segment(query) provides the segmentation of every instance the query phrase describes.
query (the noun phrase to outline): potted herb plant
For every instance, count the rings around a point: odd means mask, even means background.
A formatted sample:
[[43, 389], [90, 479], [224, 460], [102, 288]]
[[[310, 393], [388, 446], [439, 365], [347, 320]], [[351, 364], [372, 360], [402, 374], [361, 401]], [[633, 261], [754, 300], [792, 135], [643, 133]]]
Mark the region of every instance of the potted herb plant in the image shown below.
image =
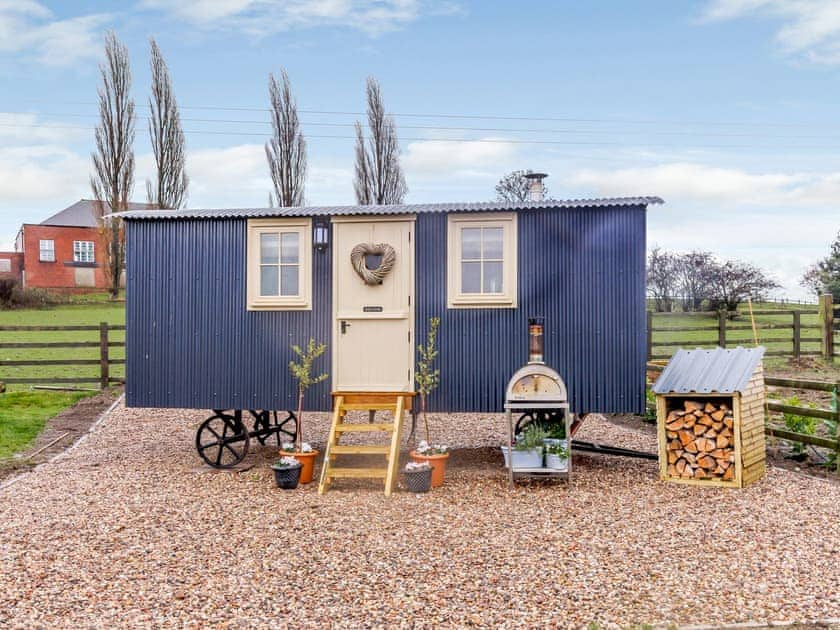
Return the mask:
[[544, 445], [543, 440], [547, 437], [546, 433], [542, 427], [536, 424], [529, 424], [521, 434], [517, 435], [512, 451], [508, 453], [507, 446], [502, 445], [502, 450], [505, 457], [505, 463], [515, 469], [520, 468], [539, 468], [543, 467], [543, 455]]
[[559, 440], [558, 443], [551, 444], [546, 450], [546, 467], [551, 469], [568, 471], [568, 466], [569, 452], [566, 440]]
[[278, 487], [282, 489], [295, 489], [298, 485], [301, 476], [302, 464], [297, 458], [290, 456], [285, 456], [275, 461], [271, 467], [274, 472], [275, 481]]
[[420, 441], [416, 449], [410, 452], [410, 456], [414, 462], [427, 462], [433, 469], [431, 487], [441, 487], [444, 482], [446, 464], [449, 457], [449, 451], [446, 445], [432, 443], [431, 434], [427, 416], [427, 398], [437, 387], [440, 381], [440, 370], [433, 366], [439, 352], [435, 344], [441, 318], [433, 317], [429, 321], [429, 329], [426, 343], [418, 345], [418, 360], [415, 376], [420, 402], [420, 412], [423, 419], [425, 432], [425, 440]]
[[432, 484], [433, 467], [427, 462], [408, 462], [405, 467], [403, 473], [405, 487], [409, 492], [420, 493], [428, 492]]
[[290, 454], [300, 461], [302, 468], [300, 475], [300, 483], [306, 484], [312, 482], [314, 471], [314, 459], [319, 453], [303, 440], [303, 405], [305, 392], [310, 386], [321, 382], [327, 379], [327, 374], [323, 373], [315, 377], [312, 376], [312, 369], [314, 361], [326, 352], [327, 344], [320, 344], [310, 337], [305, 352], [297, 345], [292, 345], [292, 349], [299, 358], [300, 362], [290, 361], [289, 368], [292, 374], [298, 383], [297, 430], [296, 441], [291, 451], [286, 449], [288, 442], [282, 446], [281, 455], [286, 455]]

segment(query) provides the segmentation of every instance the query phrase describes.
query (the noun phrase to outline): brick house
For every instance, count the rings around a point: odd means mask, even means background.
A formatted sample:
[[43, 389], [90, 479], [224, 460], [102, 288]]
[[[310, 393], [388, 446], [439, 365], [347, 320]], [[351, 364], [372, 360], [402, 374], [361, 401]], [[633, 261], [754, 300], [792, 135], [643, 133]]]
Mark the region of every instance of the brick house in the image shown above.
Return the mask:
[[[16, 277], [23, 287], [77, 292], [108, 289], [106, 270], [109, 238], [98, 223], [95, 201], [82, 199], [38, 224], [23, 224], [17, 236], [14, 253], [0, 253], [0, 276], [13, 277], [18, 269]], [[129, 203], [129, 210], [149, 209], [153, 206], [140, 203]], [[9, 276], [3, 273], [3, 267], [9, 267]], [[4, 258], [10, 259], [8, 264], [3, 263]]]

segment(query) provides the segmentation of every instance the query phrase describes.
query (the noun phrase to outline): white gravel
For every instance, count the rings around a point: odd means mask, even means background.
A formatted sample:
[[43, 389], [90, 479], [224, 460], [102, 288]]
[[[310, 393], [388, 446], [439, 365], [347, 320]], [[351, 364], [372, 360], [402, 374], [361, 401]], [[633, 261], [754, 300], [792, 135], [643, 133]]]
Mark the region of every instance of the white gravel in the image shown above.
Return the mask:
[[[445, 486], [427, 495], [398, 494], [386, 500], [379, 482], [337, 482], [327, 495], [318, 497], [316, 483], [291, 492], [275, 489], [267, 462], [270, 451], [249, 456], [256, 466], [244, 473], [203, 472], [193, 448], [194, 431], [206, 413], [175, 410], [131, 410], [120, 407], [75, 451], [0, 491], [0, 627], [274, 627], [495, 626], [584, 627], [593, 620], [607, 626], [638, 623], [715, 625], [752, 621], [809, 621], [840, 617], [840, 485], [773, 468], [763, 481], [742, 490], [687, 487], [658, 481], [656, 462], [575, 454], [572, 484], [537, 483], [508, 492], [497, 446], [506, 434], [501, 415], [453, 415], [435, 418], [435, 440], [455, 445]], [[588, 418], [580, 438], [654, 451], [654, 434]], [[308, 415], [309, 438], [319, 446], [327, 433], [326, 415]]]

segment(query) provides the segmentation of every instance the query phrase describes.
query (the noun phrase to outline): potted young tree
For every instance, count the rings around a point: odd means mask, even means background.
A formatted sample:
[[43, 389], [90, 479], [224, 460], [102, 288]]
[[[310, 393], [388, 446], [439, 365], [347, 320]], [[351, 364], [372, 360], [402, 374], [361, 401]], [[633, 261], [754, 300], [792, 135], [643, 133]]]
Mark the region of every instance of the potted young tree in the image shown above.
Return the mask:
[[436, 339], [440, 321], [439, 317], [432, 317], [429, 321], [429, 330], [426, 344], [418, 344], [418, 359], [415, 377], [420, 403], [420, 412], [423, 419], [425, 432], [425, 440], [421, 440], [416, 449], [410, 452], [410, 456], [414, 462], [427, 462], [432, 468], [432, 474], [431, 487], [441, 487], [444, 482], [446, 464], [449, 457], [449, 451], [446, 445], [432, 443], [430, 429], [427, 416], [427, 398], [438, 386], [440, 379], [440, 370], [432, 367], [438, 354]]
[[271, 467], [274, 472], [275, 481], [277, 486], [282, 489], [296, 489], [300, 480], [302, 466], [300, 461], [294, 457], [289, 456], [285, 456], [275, 461]]
[[408, 462], [404, 469], [403, 474], [405, 486], [408, 491], [416, 493], [428, 492], [431, 486], [433, 470], [432, 466], [427, 462]]
[[300, 462], [302, 467], [300, 473], [300, 483], [306, 484], [312, 482], [314, 470], [314, 459], [319, 453], [303, 440], [303, 405], [305, 392], [310, 386], [326, 380], [327, 374], [323, 373], [315, 377], [312, 376], [312, 369], [314, 361], [324, 353], [328, 346], [318, 343], [311, 337], [304, 352], [298, 345], [292, 345], [292, 349], [299, 358], [300, 362], [290, 361], [289, 368], [292, 374], [298, 383], [297, 432], [296, 441], [291, 450], [287, 449], [289, 443], [284, 444], [281, 450], [281, 455], [291, 455]]

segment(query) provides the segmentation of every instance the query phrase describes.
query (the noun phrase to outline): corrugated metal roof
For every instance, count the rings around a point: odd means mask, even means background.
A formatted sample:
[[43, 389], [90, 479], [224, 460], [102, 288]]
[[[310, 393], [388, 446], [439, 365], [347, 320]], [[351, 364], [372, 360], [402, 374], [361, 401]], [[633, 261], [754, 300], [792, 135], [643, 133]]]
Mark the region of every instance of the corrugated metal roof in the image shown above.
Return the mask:
[[679, 349], [673, 356], [665, 369], [651, 388], [653, 392], [658, 394], [683, 393], [713, 393], [730, 394], [743, 391], [765, 352], [765, 347], [745, 348], [739, 346], [734, 349], [717, 348], [710, 350], [698, 348], [694, 350]]
[[[98, 227], [98, 213], [96, 209], [96, 201], [86, 199], [82, 199], [68, 207], [51, 216], [42, 222], [41, 225], [61, 226], [70, 227]], [[151, 212], [150, 208], [152, 208], [151, 204], [129, 202], [128, 206], [130, 211]]]
[[656, 196], [562, 200], [547, 200], [539, 202], [481, 202], [375, 205], [326, 206], [309, 206], [274, 208], [239, 208], [168, 210], [136, 210], [114, 214], [125, 219], [135, 220], [154, 219], [216, 219], [239, 218], [362, 215], [391, 215], [435, 213], [510, 211], [534, 209], [633, 206], [660, 204], [664, 201]]

